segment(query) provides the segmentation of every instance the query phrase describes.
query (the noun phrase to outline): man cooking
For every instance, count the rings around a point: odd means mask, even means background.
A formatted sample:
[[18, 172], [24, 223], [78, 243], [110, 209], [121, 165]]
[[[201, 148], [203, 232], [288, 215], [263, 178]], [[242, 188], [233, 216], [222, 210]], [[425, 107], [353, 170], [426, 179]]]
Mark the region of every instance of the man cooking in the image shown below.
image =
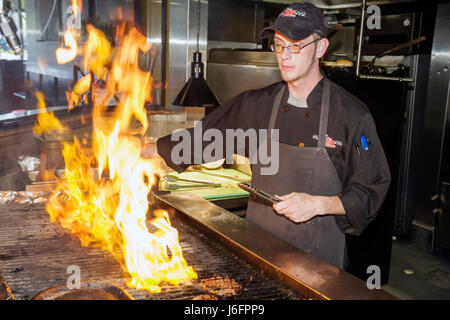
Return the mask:
[[[203, 119], [201, 123], [203, 132], [211, 128], [219, 129], [226, 138], [225, 130], [230, 128], [279, 130], [279, 170], [273, 175], [261, 175], [262, 163], [252, 164], [252, 186], [278, 196], [283, 200], [271, 207], [250, 199], [246, 216], [248, 221], [306, 251], [340, 268], [345, 268], [347, 263], [345, 233], [359, 235], [375, 217], [387, 193], [391, 179], [387, 161], [378, 137], [373, 119], [366, 106], [355, 97], [325, 77], [319, 68], [319, 61], [328, 48], [327, 31], [321, 11], [310, 3], [294, 3], [281, 12], [274, 24], [262, 30], [261, 38], [275, 37], [272, 49], [276, 54], [283, 81], [275, 83], [262, 89], [246, 91], [231, 99]], [[171, 157], [171, 151], [176, 143], [167, 136], [157, 140], [157, 153], [163, 157], [168, 166], [178, 171], [184, 171], [191, 163], [175, 164]], [[149, 147], [144, 153], [151, 155], [155, 150]], [[273, 143], [270, 135], [266, 143]]]

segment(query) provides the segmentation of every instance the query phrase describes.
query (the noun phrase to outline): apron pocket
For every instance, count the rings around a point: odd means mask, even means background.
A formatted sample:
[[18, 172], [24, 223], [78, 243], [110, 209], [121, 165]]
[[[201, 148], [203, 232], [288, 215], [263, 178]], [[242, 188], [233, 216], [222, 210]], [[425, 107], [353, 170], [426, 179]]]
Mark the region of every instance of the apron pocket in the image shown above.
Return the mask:
[[305, 169], [301, 168], [297, 168], [297, 177], [302, 180], [302, 186], [304, 187], [300, 187], [296, 190], [290, 191], [293, 192], [302, 192], [310, 194], [313, 192], [313, 174], [312, 170]]

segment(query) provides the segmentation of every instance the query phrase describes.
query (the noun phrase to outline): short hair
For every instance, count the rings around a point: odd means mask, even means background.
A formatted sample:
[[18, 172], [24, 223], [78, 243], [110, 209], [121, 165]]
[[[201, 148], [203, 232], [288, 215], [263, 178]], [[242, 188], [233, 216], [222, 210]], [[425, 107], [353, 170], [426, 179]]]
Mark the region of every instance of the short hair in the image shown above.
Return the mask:
[[312, 32], [313, 40], [322, 39], [323, 37], [318, 34], [314, 32], [313, 34]]

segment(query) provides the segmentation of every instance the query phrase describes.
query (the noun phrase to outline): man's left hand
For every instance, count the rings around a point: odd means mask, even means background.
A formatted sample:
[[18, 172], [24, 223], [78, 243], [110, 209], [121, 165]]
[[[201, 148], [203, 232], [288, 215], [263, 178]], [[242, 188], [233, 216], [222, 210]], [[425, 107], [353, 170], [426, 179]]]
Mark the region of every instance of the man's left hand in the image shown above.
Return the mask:
[[279, 197], [284, 200], [276, 204], [275, 203], [273, 207], [276, 212], [284, 215], [291, 220], [298, 223], [305, 222], [318, 215], [324, 214], [322, 197], [317, 196], [313, 196], [306, 193], [289, 193], [291, 194]]
[[291, 220], [297, 223], [305, 222], [319, 215], [333, 214], [338, 215], [345, 215], [345, 210], [339, 197], [335, 196], [315, 196], [305, 193], [292, 193], [280, 197], [283, 201], [273, 205], [274, 210], [278, 213], [284, 215]]

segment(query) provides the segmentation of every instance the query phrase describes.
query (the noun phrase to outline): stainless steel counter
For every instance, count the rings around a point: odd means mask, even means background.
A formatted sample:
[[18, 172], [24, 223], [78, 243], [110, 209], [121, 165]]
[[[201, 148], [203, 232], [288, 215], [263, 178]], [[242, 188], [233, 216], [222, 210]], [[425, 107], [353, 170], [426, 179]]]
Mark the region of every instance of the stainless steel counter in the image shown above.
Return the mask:
[[309, 254], [277, 238], [229, 212], [199, 197], [185, 193], [163, 195], [155, 195], [156, 202], [161, 206], [174, 208], [192, 223], [192, 225], [223, 245], [242, 258], [268, 273], [274, 278], [302, 295], [314, 299], [361, 300], [370, 299], [396, 299], [382, 290], [368, 290], [366, 283], [344, 271]]

